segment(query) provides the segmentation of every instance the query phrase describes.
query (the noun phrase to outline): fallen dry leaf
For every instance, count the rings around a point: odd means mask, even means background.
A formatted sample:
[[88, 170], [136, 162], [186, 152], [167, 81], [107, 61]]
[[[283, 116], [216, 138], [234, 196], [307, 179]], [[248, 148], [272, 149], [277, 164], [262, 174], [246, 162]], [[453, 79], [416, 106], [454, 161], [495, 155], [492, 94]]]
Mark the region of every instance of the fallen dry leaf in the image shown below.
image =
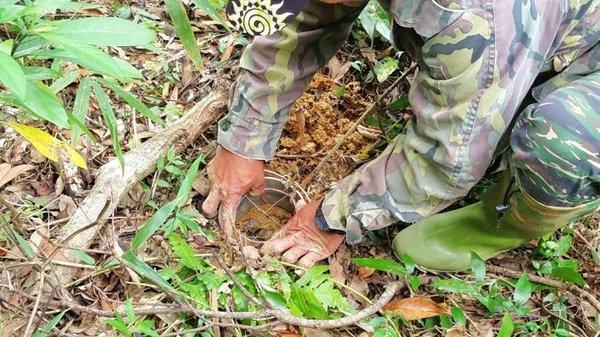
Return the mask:
[[30, 165], [23, 165], [13, 166], [9, 164], [5, 163], [0, 163], [0, 188], [6, 184], [14, 179], [20, 175], [26, 172], [35, 168], [34, 166]]
[[375, 269], [367, 267], [359, 267], [358, 270], [358, 275], [361, 279], [365, 279], [371, 276], [375, 271]]
[[451, 329], [453, 330], [449, 330], [444, 337], [467, 337], [467, 335], [460, 329]]
[[399, 299], [393, 300], [383, 307], [382, 309], [386, 314], [399, 315], [409, 321], [423, 318], [434, 317], [447, 312], [446, 308], [444, 306], [437, 303], [426, 297], [413, 297], [411, 298]]

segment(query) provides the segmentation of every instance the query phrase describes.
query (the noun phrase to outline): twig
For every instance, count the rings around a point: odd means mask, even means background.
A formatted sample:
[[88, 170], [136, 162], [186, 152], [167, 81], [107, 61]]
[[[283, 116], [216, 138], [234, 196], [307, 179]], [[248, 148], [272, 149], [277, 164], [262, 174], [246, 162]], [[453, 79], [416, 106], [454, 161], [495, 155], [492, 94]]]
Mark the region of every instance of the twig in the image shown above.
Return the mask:
[[323, 158], [319, 164], [301, 183], [301, 187], [305, 188], [313, 180], [316, 175], [331, 158], [343, 144], [358, 127], [368, 115], [372, 114], [378, 110], [384, 98], [386, 98], [395, 88], [398, 85], [418, 66], [414, 64], [403, 74], [383, 93], [376, 100], [354, 123], [350, 128], [330, 150], [327, 155]]
[[527, 273], [512, 270], [492, 265], [487, 265], [487, 269], [492, 273], [498, 274], [513, 278], [518, 278], [524, 273], [529, 279], [531, 281], [564, 290], [575, 294], [580, 297], [584, 297], [591, 305], [595, 307], [597, 312], [600, 313], [600, 301], [592, 294], [576, 285], [556, 280]]
[[28, 321], [24, 334], [25, 337], [29, 337], [31, 335], [30, 331], [33, 323], [33, 321], [36, 316], [37, 310], [43, 294], [44, 288], [45, 273], [41, 270], [40, 275], [40, 276], [38, 292], [31, 315]]
[[239, 288], [243, 295], [248, 298], [248, 299], [259, 307], [264, 308], [265, 304], [260, 301], [255, 297], [242, 285], [239, 282], [231, 270], [224, 262], [221, 258], [218, 253], [213, 253], [213, 257], [235, 285]]
[[[260, 325], [255, 326], [239, 324], [231, 323], [222, 323], [220, 322], [212, 323], [208, 325], [183, 331], [187, 334], [191, 333], [195, 333], [203, 331], [210, 329], [214, 327], [226, 327], [233, 328], [242, 329], [250, 331], [259, 331], [266, 330], [281, 324], [276, 321]], [[173, 336], [181, 336], [183, 332], [174, 332], [162, 335], [162, 336], [166, 337]]]
[[536, 300], [533, 301], [546, 313], [564, 322], [569, 325], [569, 326], [575, 330], [579, 331], [581, 334], [581, 336], [587, 336], [586, 332], [574, 323], [548, 309], [544, 304]]

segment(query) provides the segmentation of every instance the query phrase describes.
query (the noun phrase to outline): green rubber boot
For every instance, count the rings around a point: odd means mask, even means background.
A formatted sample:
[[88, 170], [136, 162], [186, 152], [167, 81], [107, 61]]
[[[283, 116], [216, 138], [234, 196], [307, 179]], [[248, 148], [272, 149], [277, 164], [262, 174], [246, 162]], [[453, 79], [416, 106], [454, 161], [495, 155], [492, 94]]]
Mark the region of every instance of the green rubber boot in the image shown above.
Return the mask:
[[479, 202], [459, 209], [435, 215], [416, 223], [400, 232], [394, 239], [393, 246], [395, 254], [399, 257], [405, 254], [411, 255], [416, 264], [429, 269], [443, 271], [456, 271], [468, 269], [470, 265], [470, 252], [476, 252], [484, 261], [503, 252], [523, 245], [531, 240], [553, 231], [597, 210], [600, 205], [600, 199], [574, 207], [559, 207], [547, 206], [537, 201], [521, 188], [519, 182], [512, 178], [507, 171], [498, 182], [486, 191]]

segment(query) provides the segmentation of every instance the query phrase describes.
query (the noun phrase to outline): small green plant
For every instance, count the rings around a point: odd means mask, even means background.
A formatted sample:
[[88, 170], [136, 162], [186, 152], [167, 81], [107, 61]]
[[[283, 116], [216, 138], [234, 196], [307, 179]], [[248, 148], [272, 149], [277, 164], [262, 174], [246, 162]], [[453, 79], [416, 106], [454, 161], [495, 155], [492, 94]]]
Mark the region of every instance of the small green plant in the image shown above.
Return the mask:
[[[163, 123], [157, 114], [121, 86], [142, 78], [141, 73], [128, 62], [110, 55], [105, 49], [110, 47], [143, 46], [151, 44], [155, 38], [154, 32], [137, 23], [119, 18], [105, 17], [76, 17], [80, 10], [99, 6], [61, 0], [42, 0], [32, 1], [0, 0], [0, 22], [5, 28], [0, 34], [0, 83], [4, 88], [0, 93], [0, 103], [16, 108], [22, 116], [34, 117], [50, 122], [63, 129], [71, 129], [74, 143], [82, 133], [93, 138], [85, 126], [85, 118], [89, 108], [90, 97], [93, 93], [101, 108], [103, 117], [113, 139], [113, 145], [118, 157], [122, 160], [114, 113], [111, 107], [112, 103], [104, 91], [111, 91], [142, 115], [157, 123]], [[71, 111], [60, 98], [62, 90], [73, 85], [79, 85]], [[40, 143], [59, 151], [69, 149], [61, 141], [50, 142], [39, 138], [29, 140], [37, 148]], [[51, 19], [58, 9], [72, 12], [71, 18], [62, 20]], [[0, 121], [8, 119], [5, 114]]]

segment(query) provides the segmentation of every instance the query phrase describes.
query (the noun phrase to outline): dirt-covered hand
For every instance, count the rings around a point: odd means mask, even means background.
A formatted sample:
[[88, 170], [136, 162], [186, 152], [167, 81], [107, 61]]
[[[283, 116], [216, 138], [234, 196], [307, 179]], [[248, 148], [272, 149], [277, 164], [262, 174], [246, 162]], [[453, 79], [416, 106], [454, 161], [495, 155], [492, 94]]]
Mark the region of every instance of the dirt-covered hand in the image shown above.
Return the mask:
[[210, 191], [208, 196], [201, 207], [206, 216], [212, 218], [216, 216], [220, 205], [222, 213], [226, 215], [221, 221], [226, 223], [220, 223], [224, 229], [228, 229], [233, 223], [238, 204], [243, 196], [248, 193], [252, 195], [261, 195], [264, 191], [265, 186], [264, 165], [263, 161], [244, 158], [237, 155], [223, 148], [218, 147], [216, 156], [209, 164], [207, 170], [210, 183]]
[[326, 231], [319, 229], [316, 224], [316, 213], [321, 201], [313, 201], [298, 211], [285, 227], [263, 246], [262, 251], [266, 253], [282, 254], [282, 260], [289, 263], [295, 263], [298, 261], [299, 265], [306, 268], [312, 267], [315, 263], [332, 255], [343, 242], [345, 237], [344, 233], [338, 233]]

